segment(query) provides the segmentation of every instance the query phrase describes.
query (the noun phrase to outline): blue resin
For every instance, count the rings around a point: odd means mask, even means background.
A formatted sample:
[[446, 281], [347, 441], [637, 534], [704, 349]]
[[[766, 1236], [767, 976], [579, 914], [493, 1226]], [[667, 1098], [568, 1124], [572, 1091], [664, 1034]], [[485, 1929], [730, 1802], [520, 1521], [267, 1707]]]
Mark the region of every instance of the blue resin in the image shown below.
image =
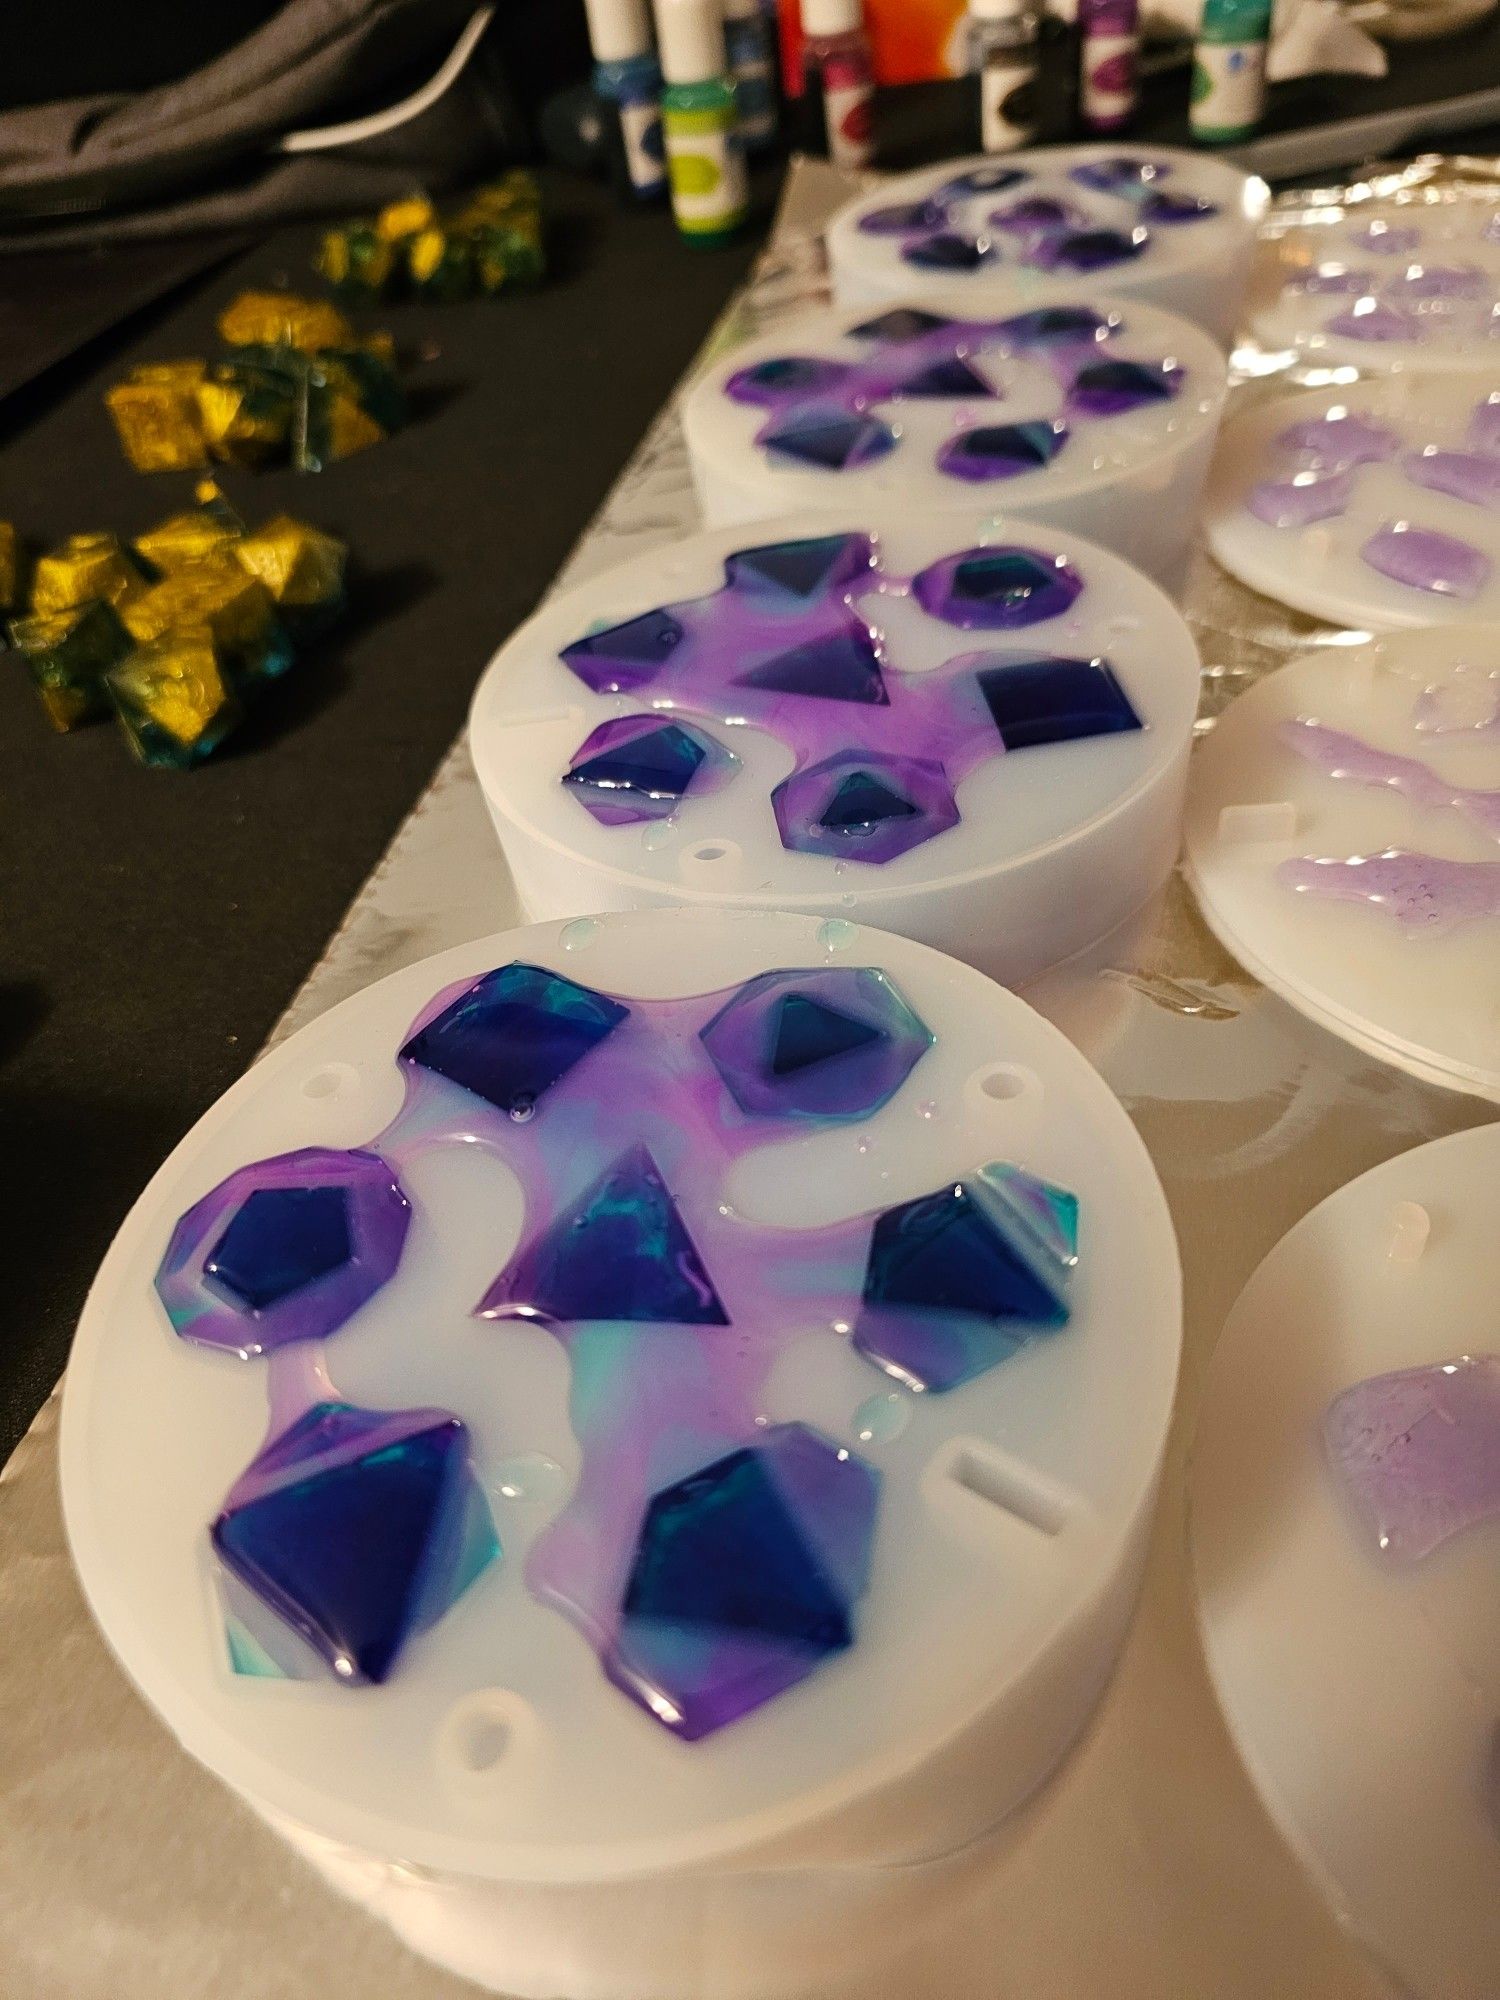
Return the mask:
[[995, 254], [991, 245], [950, 231], [914, 239], [903, 247], [901, 254], [909, 262], [922, 268], [971, 271], [992, 260]]
[[215, 1288], [254, 1311], [263, 1310], [347, 1263], [351, 1255], [347, 1191], [341, 1187], [257, 1189], [241, 1204], [204, 1264], [204, 1272]]
[[767, 450], [810, 466], [832, 471], [870, 462], [891, 450], [897, 440], [889, 427], [871, 418], [848, 414], [841, 410], [821, 411], [815, 408], [802, 408], [763, 432], [759, 440]]
[[681, 1325], [728, 1325], [728, 1317], [651, 1155], [639, 1144], [622, 1156], [510, 1266], [502, 1281], [486, 1297], [488, 1311], [503, 1311], [508, 1300], [518, 1315], [565, 1322], [650, 1322]]
[[871, 542], [864, 536], [838, 534], [747, 549], [727, 557], [725, 564], [726, 584], [735, 593], [753, 600], [759, 608], [783, 603], [788, 612], [805, 607], [807, 603], [868, 574], [874, 561]]
[[819, 826], [846, 834], [872, 831], [885, 821], [913, 816], [919, 809], [898, 791], [869, 770], [860, 769], [844, 777], [818, 819]]
[[802, 992], [783, 995], [774, 1014], [769, 1069], [776, 1078], [796, 1074], [818, 1063], [832, 1060], [881, 1039], [878, 1028], [845, 1014]]
[[[211, 1534], [216, 1554], [243, 1593], [234, 1600], [241, 1615], [229, 1623], [231, 1656], [237, 1670], [264, 1673], [277, 1666], [280, 1646], [302, 1643], [342, 1680], [356, 1684], [383, 1682], [412, 1635], [431, 1624], [499, 1551], [492, 1525], [469, 1470], [467, 1431], [458, 1419], [440, 1411], [385, 1414], [326, 1403], [314, 1406], [262, 1454], [231, 1495]], [[253, 1603], [281, 1625], [282, 1635], [248, 1630], [244, 1610]]]
[[616, 1002], [544, 969], [513, 963], [469, 987], [412, 1035], [401, 1051], [401, 1061], [429, 1070], [514, 1116], [530, 1114], [538, 1099], [626, 1018], [628, 1010]]
[[1070, 1313], [1063, 1289], [1073, 1257], [1051, 1254], [1070, 1226], [1076, 1237], [1076, 1206], [1071, 1220], [1048, 1204], [1054, 1225], [1050, 1241], [1009, 1189], [980, 1179], [953, 1184], [884, 1212], [874, 1224], [863, 1292], [865, 1309], [855, 1329], [855, 1347], [889, 1372], [916, 1388], [944, 1392], [995, 1365], [1036, 1335], [1066, 1324]]
[[828, 967], [804, 973], [781, 972], [762, 975], [741, 988], [701, 1031], [702, 1045], [741, 1111], [753, 1117], [840, 1119], [867, 1117], [888, 1102], [932, 1043], [932, 1035], [883, 974], [867, 969]]
[[1061, 558], [1050, 560], [1035, 552], [1015, 546], [973, 551], [935, 564], [914, 578], [913, 589], [918, 600], [931, 614], [960, 627], [990, 629], [1028, 626], [1063, 614], [1083, 589], [1079, 577]]
[[995, 392], [989, 383], [967, 362], [957, 355], [937, 359], [919, 370], [897, 388], [898, 396], [949, 399], [994, 397]]
[[979, 669], [979, 685], [1007, 751], [1141, 729], [1141, 721], [1109, 665], [1103, 661], [1049, 657], [1016, 657]]
[[954, 324], [952, 320], [926, 310], [912, 307], [896, 307], [850, 329], [851, 336], [886, 344], [899, 344], [920, 338], [941, 328]]
[[707, 754], [702, 744], [679, 724], [665, 723], [618, 746], [577, 762], [569, 769], [564, 781], [575, 786], [617, 793], [638, 793], [651, 800], [678, 800], [687, 790]]
[[588, 635], [566, 648], [563, 657], [575, 673], [598, 692], [625, 692], [646, 685], [667, 661], [683, 637], [682, 628], [666, 612], [654, 609], [625, 623]]
[[1068, 440], [1067, 426], [1059, 422], [1037, 420], [1019, 423], [983, 426], [958, 434], [941, 449], [938, 461], [940, 469], [958, 477], [976, 481], [1016, 476], [1049, 465]]
[[1086, 364], [1075, 377], [1068, 393], [1069, 406], [1093, 416], [1112, 416], [1172, 398], [1180, 392], [1182, 369], [1167, 363], [1149, 365], [1125, 359], [1103, 359]]
[[619, 1637], [608, 1664], [610, 1675], [690, 1741], [790, 1688], [854, 1640], [852, 1609], [867, 1588], [879, 1482], [877, 1472], [805, 1426], [792, 1424], [771, 1429], [758, 1443], [735, 1451], [655, 1494], [647, 1508], [625, 1593]]

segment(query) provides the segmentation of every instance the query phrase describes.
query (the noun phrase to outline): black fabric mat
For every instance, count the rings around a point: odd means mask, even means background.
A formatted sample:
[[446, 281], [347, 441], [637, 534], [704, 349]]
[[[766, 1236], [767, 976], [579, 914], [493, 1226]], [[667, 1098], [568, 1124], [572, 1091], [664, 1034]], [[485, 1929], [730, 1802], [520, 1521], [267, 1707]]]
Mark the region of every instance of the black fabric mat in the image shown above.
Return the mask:
[[[227, 473], [225, 491], [252, 520], [289, 508], [350, 539], [361, 567], [352, 619], [211, 763], [187, 775], [138, 768], [112, 724], [54, 737], [15, 659], [0, 655], [0, 1209], [8, 1250], [0, 1304], [0, 1463], [57, 1377], [89, 1279], [129, 1203], [179, 1136], [250, 1061], [462, 723], [471, 689], [493, 649], [536, 602], [748, 266], [756, 241], [712, 254], [683, 246], [663, 212], [620, 212], [602, 188], [548, 178], [558, 277], [539, 293], [470, 306], [373, 309], [355, 315], [365, 327], [389, 326], [408, 352], [415, 420], [396, 438], [321, 475]], [[252, 250], [102, 349], [97, 344], [0, 406], [0, 511], [37, 543], [96, 526], [134, 533], [191, 497], [190, 477], [136, 475], [120, 456], [99, 393], [133, 361], [209, 351], [215, 311], [246, 283], [306, 278], [310, 235], [299, 231]]]

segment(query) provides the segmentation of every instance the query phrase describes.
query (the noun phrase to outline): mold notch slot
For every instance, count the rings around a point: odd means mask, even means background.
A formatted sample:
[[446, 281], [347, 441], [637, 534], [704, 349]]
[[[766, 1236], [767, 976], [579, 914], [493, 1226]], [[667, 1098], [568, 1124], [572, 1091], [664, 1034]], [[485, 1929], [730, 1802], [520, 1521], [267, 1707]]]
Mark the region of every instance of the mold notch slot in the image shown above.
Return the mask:
[[1080, 1505], [1077, 1497], [1005, 1451], [980, 1439], [954, 1439], [934, 1469], [940, 1481], [987, 1505], [1013, 1517], [1050, 1538], [1059, 1535], [1077, 1515]]

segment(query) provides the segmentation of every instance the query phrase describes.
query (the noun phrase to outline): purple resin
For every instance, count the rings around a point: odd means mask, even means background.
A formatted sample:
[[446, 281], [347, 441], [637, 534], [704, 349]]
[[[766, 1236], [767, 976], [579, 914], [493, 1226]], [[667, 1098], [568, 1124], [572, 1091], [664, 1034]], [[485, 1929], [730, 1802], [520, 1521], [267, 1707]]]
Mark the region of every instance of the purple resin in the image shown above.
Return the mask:
[[1279, 881], [1294, 891], [1336, 900], [1367, 902], [1384, 911], [1408, 932], [1438, 934], [1466, 923], [1500, 917], [1500, 862], [1461, 862], [1419, 852], [1391, 849], [1370, 856], [1301, 858], [1285, 860], [1276, 871]]
[[1408, 269], [1390, 283], [1389, 290], [1392, 295], [1420, 301], [1453, 299], [1470, 300], [1487, 296], [1490, 288], [1483, 272], [1472, 266], [1417, 265]]
[[1382, 219], [1376, 219], [1365, 225], [1354, 227], [1349, 233], [1349, 240], [1362, 250], [1384, 256], [1406, 256], [1416, 251], [1420, 245], [1422, 233], [1419, 227], [1392, 224]]
[[[1094, 270], [1129, 261], [1148, 249], [1151, 235], [1143, 222], [1179, 230], [1218, 215], [1218, 205], [1203, 196], [1166, 185], [1173, 172], [1171, 165], [1123, 156], [1078, 165], [1065, 174], [1033, 175], [997, 167], [954, 177], [924, 200], [887, 205], [862, 215], [858, 227], [871, 235], [901, 238], [900, 256], [920, 268], [946, 269], [959, 275], [1006, 257], [1035, 270]], [[1027, 190], [1008, 202], [980, 209], [983, 199], [1025, 181]], [[993, 229], [1011, 240], [1007, 245], [974, 233]], [[1116, 58], [1124, 75], [1134, 57]]]
[[1376, 280], [1373, 273], [1339, 264], [1332, 263], [1319, 267], [1292, 282], [1296, 291], [1314, 296], [1356, 296], [1371, 293]]
[[1490, 558], [1479, 549], [1455, 537], [1436, 530], [1396, 522], [1379, 528], [1361, 547], [1361, 558], [1374, 570], [1398, 584], [1438, 595], [1464, 599], [1475, 598], [1488, 582], [1492, 567]]
[[[931, 617], [964, 631], [1020, 629], [1056, 618], [1072, 608], [1085, 584], [1070, 564], [1041, 550], [1007, 546], [966, 550], [910, 578], [883, 573], [868, 536], [837, 534], [739, 551], [726, 559], [724, 586], [704, 598], [679, 602], [648, 615], [680, 635], [650, 684], [655, 711], [611, 719], [574, 755], [571, 773], [604, 736], [613, 744], [673, 722], [706, 748], [701, 770], [714, 773], [728, 754], [704, 725], [735, 723], [768, 732], [792, 750], [794, 766], [771, 800], [783, 843], [789, 850], [821, 853], [831, 860], [879, 865], [958, 824], [957, 788], [978, 765], [1006, 753], [977, 676], [986, 658], [957, 650], [943, 665], [913, 673], [892, 656], [880, 620], [881, 601], [913, 597]], [[592, 687], [610, 686], [613, 670], [608, 631], [591, 642], [598, 652], [566, 647], [561, 658]], [[1083, 718], [1067, 733], [1075, 739], [1105, 725]], [[644, 806], [622, 810], [620, 820], [655, 816]]]
[[1394, 790], [1422, 809], [1456, 809], [1476, 822], [1490, 836], [1500, 840], [1500, 790], [1453, 786], [1421, 760], [1379, 750], [1360, 738], [1305, 718], [1283, 724], [1277, 734], [1293, 751], [1329, 777]]
[[1405, 477], [1414, 484], [1438, 491], [1482, 508], [1500, 510], [1500, 456], [1477, 451], [1457, 451], [1430, 447], [1422, 451], [1408, 454], [1401, 463]]
[[1259, 482], [1250, 492], [1245, 503], [1248, 511], [1258, 519], [1275, 528], [1302, 528], [1343, 513], [1353, 494], [1353, 472], [1347, 468], [1322, 473], [1304, 472], [1284, 480]]
[[1500, 392], [1496, 392], [1481, 400], [1476, 406], [1469, 425], [1468, 440], [1473, 449], [1487, 453], [1500, 453]]
[[1386, 460], [1400, 451], [1402, 441], [1396, 432], [1355, 413], [1299, 421], [1283, 430], [1273, 441], [1276, 447], [1303, 455], [1312, 461], [1310, 469], [1333, 470]]
[[[748, 982], [700, 1032], [702, 1046], [741, 1109], [749, 1116], [822, 1121], [872, 1116], [891, 1099], [935, 1039], [884, 973], [872, 968], [838, 967], [819, 972], [812, 1001], [806, 995], [806, 974], [782, 972], [766, 973]], [[799, 1061], [806, 1048], [838, 1047], [839, 1060]], [[793, 1008], [816, 1011], [816, 1018], [798, 1038], [798, 1019], [787, 1017]]]
[[1500, 1356], [1482, 1355], [1378, 1376], [1352, 1386], [1333, 1401], [1324, 1419], [1324, 1441], [1332, 1467], [1379, 1550], [1397, 1561], [1418, 1561], [1465, 1529], [1500, 1515]]
[[[721, 745], [660, 713], [613, 718], [596, 728], [579, 747], [563, 779], [593, 817], [604, 826], [639, 824], [669, 818], [689, 787], [696, 799], [707, 795], [732, 774], [736, 761]], [[657, 771], [648, 767], [631, 781], [609, 770], [609, 757], [629, 752], [632, 745], [650, 744], [664, 734], [679, 738], [685, 746], [682, 773], [674, 778], [669, 759], [660, 759]]]
[[[1072, 415], [1106, 419], [1180, 393], [1186, 378], [1180, 363], [1155, 357], [1142, 358], [1120, 351], [1128, 335], [1120, 318], [1105, 319], [1084, 309], [1064, 309], [1044, 318], [1029, 312], [998, 320], [941, 320], [899, 341], [873, 338], [864, 358], [851, 363], [792, 354], [773, 357], [738, 370], [726, 382], [723, 393], [732, 401], [765, 409], [769, 417], [754, 441], [769, 454], [785, 457], [788, 425], [861, 423], [880, 433], [874, 448], [845, 451], [842, 431], [832, 452], [798, 453], [804, 462], [835, 473], [889, 449], [890, 433], [868, 414], [877, 406], [915, 396], [981, 404], [1001, 397], [993, 379], [996, 366], [1010, 359], [1041, 358], [1052, 370]], [[937, 461], [940, 470], [963, 479], [1010, 477], [1043, 467], [1056, 452], [1039, 433], [1049, 425], [1059, 443], [1064, 435], [1053, 413], [1020, 411], [1013, 448], [992, 454], [996, 464], [979, 470], [973, 453], [943, 451]], [[1034, 446], [1023, 439], [1036, 432]]]
[[1404, 342], [1423, 338], [1425, 330], [1422, 321], [1372, 296], [1360, 300], [1352, 310], [1338, 315], [1328, 321], [1328, 331], [1347, 339], [1370, 343]]
[[[296, 1343], [321, 1340], [337, 1331], [393, 1274], [400, 1259], [410, 1219], [410, 1206], [390, 1165], [375, 1152], [307, 1148], [240, 1168], [189, 1209], [177, 1224], [156, 1275], [156, 1289], [175, 1331], [186, 1340], [251, 1358]], [[256, 1196], [268, 1193], [296, 1195], [311, 1190], [339, 1190], [343, 1198], [342, 1256], [303, 1282], [285, 1285], [278, 1296], [257, 1306], [215, 1279], [213, 1267], [237, 1218]]]

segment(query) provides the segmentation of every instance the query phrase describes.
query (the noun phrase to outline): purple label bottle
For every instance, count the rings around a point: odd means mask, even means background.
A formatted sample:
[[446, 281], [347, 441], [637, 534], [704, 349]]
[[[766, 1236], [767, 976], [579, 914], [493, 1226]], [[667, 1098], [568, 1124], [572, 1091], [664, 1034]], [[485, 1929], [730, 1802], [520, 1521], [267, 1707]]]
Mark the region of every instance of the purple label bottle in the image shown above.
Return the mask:
[[1080, 111], [1084, 127], [1096, 133], [1114, 133], [1124, 128], [1133, 117], [1137, 102], [1138, 0], [1079, 0], [1077, 17], [1080, 37]]

